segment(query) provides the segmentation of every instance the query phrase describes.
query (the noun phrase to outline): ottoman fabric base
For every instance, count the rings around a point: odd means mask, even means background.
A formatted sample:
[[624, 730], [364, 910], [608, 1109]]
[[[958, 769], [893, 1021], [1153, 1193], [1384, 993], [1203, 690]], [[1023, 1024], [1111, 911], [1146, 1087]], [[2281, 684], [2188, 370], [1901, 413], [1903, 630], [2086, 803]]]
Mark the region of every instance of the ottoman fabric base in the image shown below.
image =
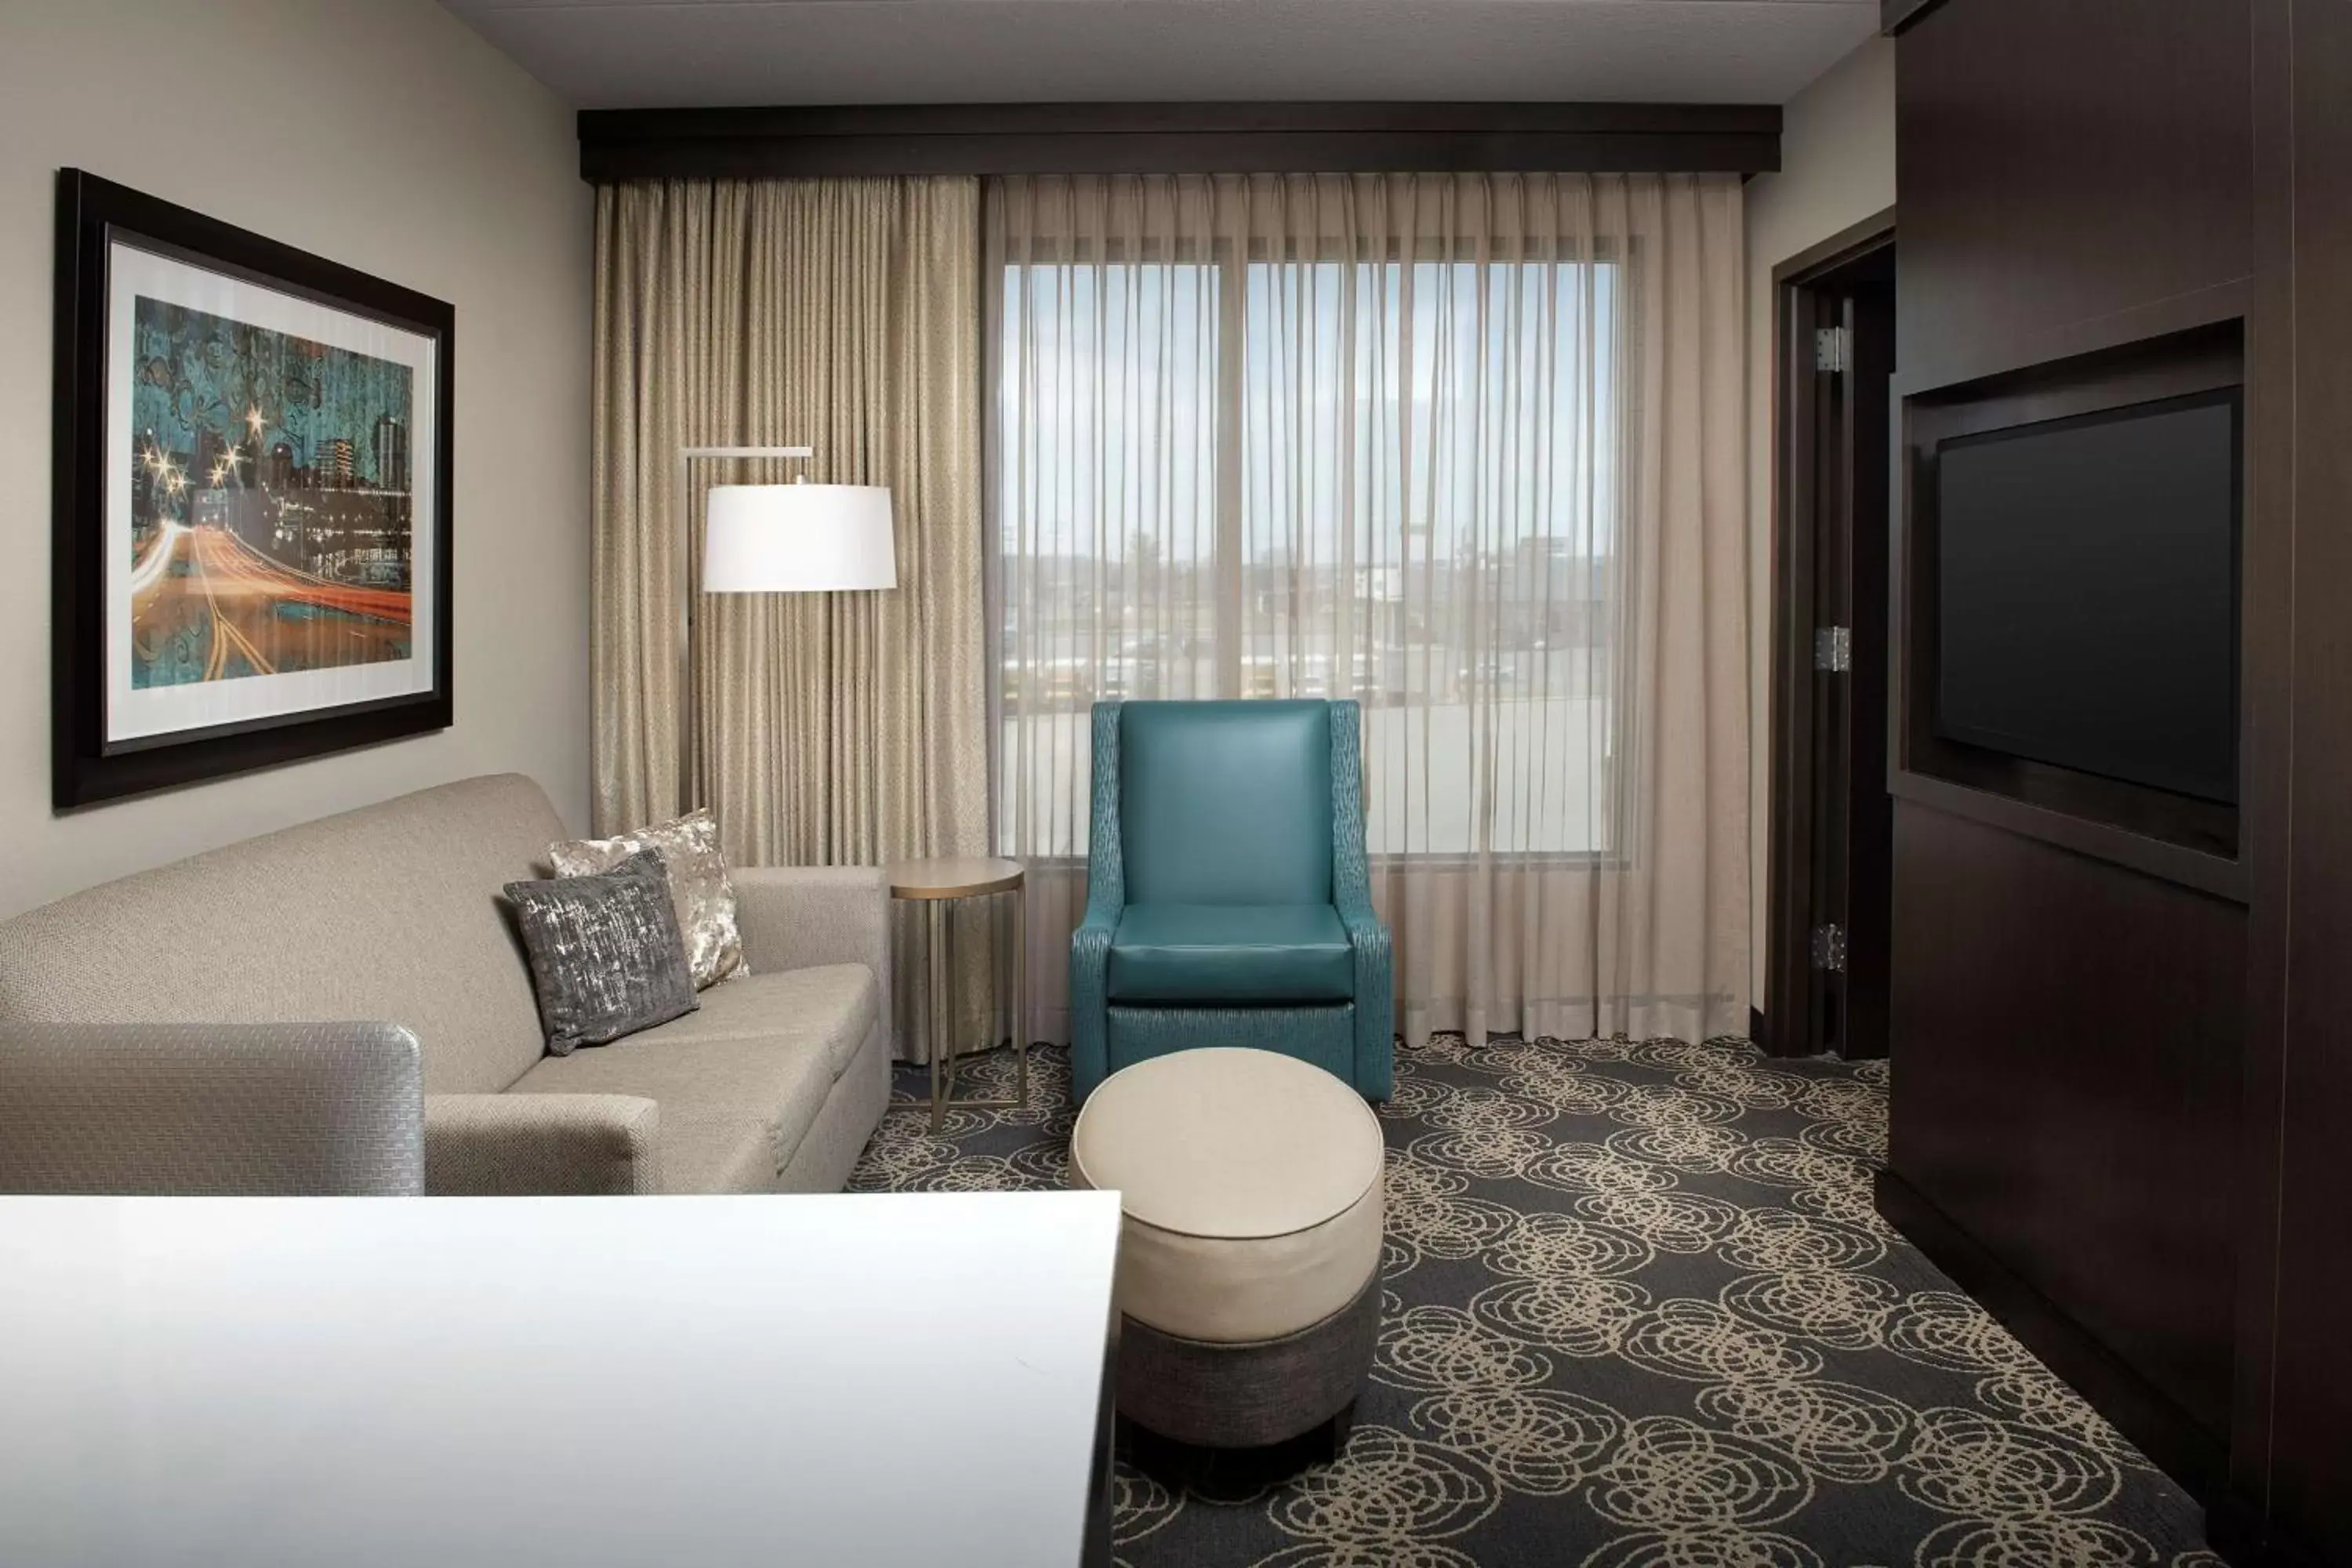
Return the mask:
[[1279, 1338], [1257, 1342], [1223, 1342], [1185, 1339], [1127, 1317], [1120, 1325], [1117, 1405], [1120, 1415], [1161, 1436], [1209, 1447], [1254, 1447], [1283, 1442], [1331, 1420], [1353, 1402], [1372, 1363], [1381, 1317], [1381, 1280], [1376, 1269], [1347, 1305], [1318, 1323]]

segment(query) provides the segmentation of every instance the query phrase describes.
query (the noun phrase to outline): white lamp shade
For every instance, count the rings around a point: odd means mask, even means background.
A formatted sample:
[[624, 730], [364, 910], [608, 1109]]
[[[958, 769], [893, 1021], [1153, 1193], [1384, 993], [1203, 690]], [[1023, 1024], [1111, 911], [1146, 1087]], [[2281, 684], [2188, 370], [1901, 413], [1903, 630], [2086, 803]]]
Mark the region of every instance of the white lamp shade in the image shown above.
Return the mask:
[[891, 498], [887, 487], [805, 484], [715, 486], [709, 490], [701, 586], [706, 593], [795, 593], [894, 589], [897, 585]]

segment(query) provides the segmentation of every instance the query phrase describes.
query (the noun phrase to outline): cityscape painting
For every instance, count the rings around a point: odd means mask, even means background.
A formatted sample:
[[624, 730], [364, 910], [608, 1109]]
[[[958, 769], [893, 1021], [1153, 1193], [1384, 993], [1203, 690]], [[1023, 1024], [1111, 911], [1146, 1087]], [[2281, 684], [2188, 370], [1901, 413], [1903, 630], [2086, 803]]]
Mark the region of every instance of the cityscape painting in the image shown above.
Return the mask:
[[59, 174], [58, 420], [53, 797], [62, 808], [446, 727], [451, 721], [450, 371], [454, 312], [446, 302], [69, 169]]
[[415, 408], [410, 367], [154, 299], [134, 300], [131, 541], [131, 679], [136, 688], [233, 679], [410, 658], [413, 626], [410, 431]]

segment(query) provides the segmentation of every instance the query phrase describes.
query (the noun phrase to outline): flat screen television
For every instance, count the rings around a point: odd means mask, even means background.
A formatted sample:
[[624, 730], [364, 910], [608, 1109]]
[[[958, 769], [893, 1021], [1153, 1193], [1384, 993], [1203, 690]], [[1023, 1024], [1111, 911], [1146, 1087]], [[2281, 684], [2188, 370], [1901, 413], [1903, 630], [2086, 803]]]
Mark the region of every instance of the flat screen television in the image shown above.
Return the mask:
[[1937, 675], [1931, 727], [1947, 740], [2211, 802], [2235, 804], [2238, 783], [2241, 396], [2233, 388], [1946, 439], [1934, 449]]

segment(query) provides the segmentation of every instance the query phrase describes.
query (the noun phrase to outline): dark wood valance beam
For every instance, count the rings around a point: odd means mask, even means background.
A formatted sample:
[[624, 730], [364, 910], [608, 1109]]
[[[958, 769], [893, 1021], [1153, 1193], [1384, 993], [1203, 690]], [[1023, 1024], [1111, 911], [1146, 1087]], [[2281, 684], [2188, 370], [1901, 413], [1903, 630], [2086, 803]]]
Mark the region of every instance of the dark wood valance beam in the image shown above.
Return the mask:
[[598, 184], [641, 178], [1018, 174], [1509, 172], [1769, 172], [1780, 168], [1780, 109], [1768, 104], [1400, 103], [1010, 104], [585, 110], [577, 117], [583, 179]]
[[1941, 4], [1943, 0], [1881, 0], [1881, 31], [1890, 37], [1900, 32], [1920, 19], [1929, 11]]

